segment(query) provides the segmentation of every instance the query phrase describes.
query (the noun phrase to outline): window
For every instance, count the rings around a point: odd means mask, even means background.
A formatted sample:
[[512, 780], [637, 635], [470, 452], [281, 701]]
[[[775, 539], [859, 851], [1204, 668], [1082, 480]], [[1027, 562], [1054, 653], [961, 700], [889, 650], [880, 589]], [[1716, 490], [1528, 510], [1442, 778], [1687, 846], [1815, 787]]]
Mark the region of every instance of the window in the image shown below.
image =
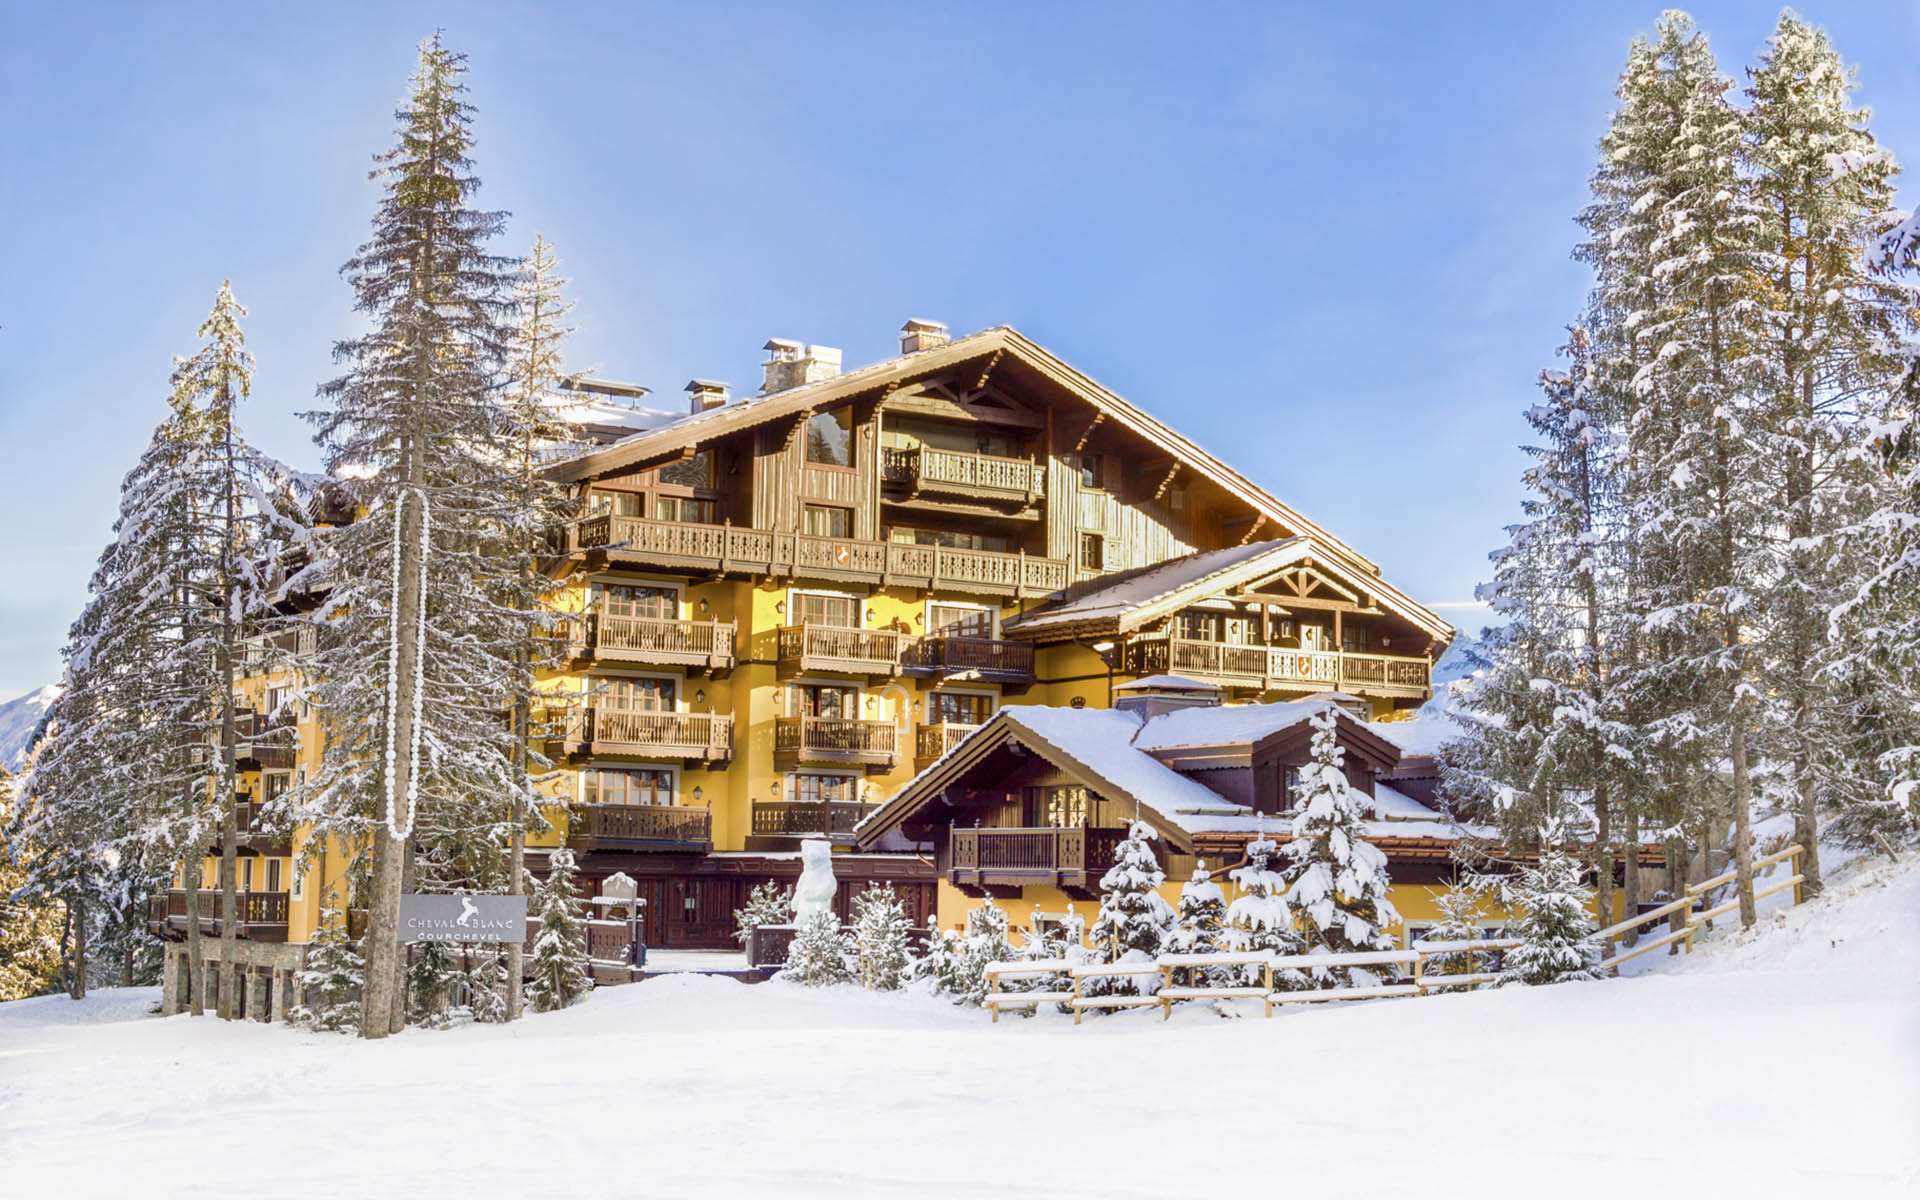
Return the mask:
[[657, 479], [659, 483], [692, 488], [711, 488], [713, 480], [713, 459], [710, 451], [701, 451], [691, 456], [660, 467], [657, 472]]
[[946, 723], [974, 725], [984, 724], [992, 714], [992, 697], [986, 694], [955, 692], [934, 692], [928, 698], [929, 722], [935, 724]]
[[967, 606], [932, 604], [929, 608], [929, 633], [933, 635], [983, 639], [991, 639], [994, 631], [993, 612], [989, 609]]
[[1079, 484], [1082, 489], [1103, 489], [1100, 455], [1090, 453], [1063, 454], [1063, 462], [1078, 474]]
[[859, 628], [858, 601], [853, 597], [841, 595], [816, 593], [797, 593], [792, 596], [794, 614], [799, 619], [794, 623], [850, 628]]
[[590, 495], [588, 507], [590, 515], [610, 515], [637, 517], [643, 516], [643, 498], [640, 493], [595, 491]]
[[290, 777], [287, 773], [277, 772], [269, 772], [262, 775], [262, 799], [264, 803], [271, 804], [285, 795], [289, 788]]
[[858, 689], [849, 686], [826, 684], [803, 684], [795, 684], [791, 695], [792, 715], [825, 718], [853, 718], [858, 716]]
[[812, 773], [796, 773], [790, 777], [789, 795], [793, 802], [807, 804], [856, 802], [855, 779], [849, 776]]
[[842, 405], [810, 417], [805, 432], [806, 461], [815, 464], [849, 468], [853, 466], [852, 445], [852, 411], [850, 405]]
[[838, 538], [847, 538], [852, 536], [853, 513], [851, 509], [841, 507], [814, 505], [808, 504], [804, 511], [804, 532], [811, 536]]
[[1026, 789], [1027, 824], [1037, 827], [1067, 828], [1086, 826], [1092, 808], [1090, 793], [1081, 785], [1030, 787]]
[[1012, 548], [1010, 539], [1003, 535], [916, 528], [904, 526], [889, 526], [886, 535], [889, 540], [896, 543], [927, 545], [937, 545], [950, 548], [980, 550], [1003, 553], [1009, 552]]
[[1370, 650], [1368, 630], [1364, 625], [1344, 624], [1342, 631], [1342, 650], [1351, 653], [1365, 653]]
[[1105, 570], [1104, 536], [1095, 533], [1083, 532], [1079, 536], [1079, 564], [1082, 569], [1091, 570]]
[[668, 678], [619, 678], [596, 681], [600, 692], [599, 703], [609, 710], [629, 712], [672, 712], [675, 704], [675, 680]]
[[601, 610], [607, 616], [629, 618], [673, 619], [678, 617], [679, 597], [677, 590], [669, 587], [642, 585], [607, 584], [599, 586]]
[[283, 869], [281, 860], [276, 858], [266, 860], [265, 890], [269, 892], [281, 892], [282, 875]]
[[656, 518], [661, 521], [700, 524], [717, 524], [717, 503], [709, 499], [668, 495], [658, 495], [655, 500]]
[[632, 805], [670, 805], [674, 804], [673, 772], [665, 768], [636, 768], [596, 769], [586, 772], [586, 801], [591, 804]]

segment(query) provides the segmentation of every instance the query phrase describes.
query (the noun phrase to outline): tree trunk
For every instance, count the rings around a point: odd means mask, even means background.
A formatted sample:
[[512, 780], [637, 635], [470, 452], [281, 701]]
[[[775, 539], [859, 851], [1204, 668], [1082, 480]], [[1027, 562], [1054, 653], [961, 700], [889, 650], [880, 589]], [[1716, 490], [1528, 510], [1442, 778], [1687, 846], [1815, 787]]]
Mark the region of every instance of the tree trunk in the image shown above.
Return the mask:
[[1611, 829], [1609, 806], [1605, 784], [1601, 782], [1594, 788], [1594, 804], [1596, 823], [1595, 839], [1596, 905], [1598, 923], [1601, 928], [1614, 924], [1613, 889], [1614, 861], [1610, 837]]
[[1751, 788], [1747, 758], [1745, 722], [1742, 708], [1735, 702], [1729, 747], [1733, 774], [1734, 859], [1740, 916], [1743, 927], [1751, 927], [1757, 920], [1752, 871], [1752, 840], [1750, 802]]
[[71, 998], [77, 1001], [85, 999], [87, 984], [87, 930], [85, 902], [78, 899], [71, 909], [72, 916], [74, 968], [71, 979]]
[[[232, 792], [223, 792], [224, 801], [221, 819], [222, 845], [219, 873], [221, 959], [218, 965], [218, 1016], [224, 1020], [235, 1019], [237, 939], [237, 839], [236, 802]], [[231, 730], [231, 707], [229, 703], [226, 729]], [[228, 782], [224, 770], [221, 783]]]
[[194, 855], [183, 868], [183, 880], [186, 906], [187, 952], [189, 965], [188, 1010], [192, 1016], [203, 1016], [205, 1010], [204, 961], [199, 916], [200, 885], [204, 868], [205, 846], [195, 845]]
[[[1622, 919], [1637, 916], [1641, 899], [1638, 828], [1638, 813], [1630, 803], [1623, 810], [1622, 840], [1624, 848]], [[1637, 944], [1638, 933], [1636, 924], [1626, 930], [1622, 939], [1623, 945], [1630, 948]]]

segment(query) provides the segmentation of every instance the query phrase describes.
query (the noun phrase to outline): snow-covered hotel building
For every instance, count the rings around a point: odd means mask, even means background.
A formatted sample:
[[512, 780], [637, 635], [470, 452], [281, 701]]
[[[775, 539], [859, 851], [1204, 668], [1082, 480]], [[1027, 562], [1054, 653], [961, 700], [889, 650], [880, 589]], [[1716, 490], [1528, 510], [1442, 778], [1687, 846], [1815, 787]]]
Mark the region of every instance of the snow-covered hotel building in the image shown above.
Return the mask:
[[[891, 882], [918, 918], [957, 922], [970, 893], [1015, 886], [979, 861], [1001, 852], [1044, 856], [1045, 887], [1081, 894], [1135, 803], [1165, 830], [1165, 854], [1237, 857], [1223, 841], [1253, 827], [1306, 741], [1267, 730], [1225, 770], [1245, 769], [1248, 791], [1208, 790], [1219, 819], [1203, 831], [1160, 784], [1123, 789], [1102, 771], [1039, 773], [986, 804], [964, 801], [955, 767], [996, 771], [1032, 741], [1093, 737], [1160, 764], [1206, 757], [1206, 745], [1141, 744], [1138, 716], [1102, 717], [1142, 678], [1179, 676], [1151, 702], [1279, 702], [1333, 693], [1352, 714], [1350, 760], [1364, 765], [1367, 784], [1395, 769], [1396, 748], [1371, 723], [1405, 714], [1430, 697], [1430, 670], [1455, 630], [1392, 585], [1358, 549], [1011, 327], [950, 340], [941, 324], [908, 321], [896, 357], [843, 373], [838, 350], [774, 339], [757, 394], [735, 400], [722, 383], [693, 380], [684, 413], [638, 407], [640, 389], [603, 387], [602, 443], [551, 468], [584, 502], [584, 514], [559, 536], [555, 573], [578, 622], [548, 680], [545, 752], [563, 768], [552, 784], [554, 832], [533, 844], [573, 846], [588, 883], [620, 871], [640, 882], [649, 945], [729, 947], [735, 910], [755, 882], [795, 877], [800, 839], [831, 837], [844, 899], [873, 880]], [[322, 889], [310, 870], [295, 884], [290, 845], [246, 840], [247, 935], [298, 944], [315, 929]], [[296, 749], [262, 738], [243, 778], [247, 798], [270, 798], [318, 761], [310, 721]], [[1054, 736], [1059, 719], [1004, 705], [1056, 706], [1076, 732]], [[262, 679], [256, 699], [264, 715], [278, 706]], [[1084, 836], [1020, 834], [1035, 829], [1083, 830]]]

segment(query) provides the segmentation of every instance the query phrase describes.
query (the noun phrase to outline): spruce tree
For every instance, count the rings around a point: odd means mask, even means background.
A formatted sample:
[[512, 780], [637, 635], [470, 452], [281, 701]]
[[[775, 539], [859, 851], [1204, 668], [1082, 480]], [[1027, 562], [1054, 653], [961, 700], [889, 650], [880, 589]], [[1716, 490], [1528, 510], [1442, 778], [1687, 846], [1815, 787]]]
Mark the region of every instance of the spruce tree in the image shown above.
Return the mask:
[[809, 913], [801, 919], [790, 945], [787, 958], [778, 978], [810, 986], [823, 986], [847, 982], [855, 977], [848, 946], [843, 938], [839, 919], [830, 907]]
[[[14, 859], [28, 857], [27, 848], [11, 841], [0, 856], [0, 1003], [42, 994], [55, 988], [60, 977], [60, 933], [63, 915], [57, 903], [29, 895], [25, 889], [26, 873]], [[0, 830], [9, 824], [13, 811], [13, 777], [0, 767]]]
[[764, 925], [786, 925], [794, 917], [793, 889], [768, 881], [757, 885], [750, 891], [747, 904], [733, 913], [736, 925], [735, 940], [744, 948], [748, 946], [753, 930]]
[[1771, 709], [1760, 747], [1782, 769], [1769, 788], [1794, 815], [1807, 894], [1821, 889], [1819, 800], [1848, 794], [1855, 780], [1872, 773], [1878, 746], [1858, 741], [1864, 696], [1838, 667], [1848, 654], [1826, 638], [1826, 614], [1858, 584], [1861, 560], [1838, 541], [1836, 534], [1856, 521], [1876, 491], [1870, 457], [1856, 453], [1878, 398], [1895, 390], [1900, 362], [1893, 353], [1912, 294], [1871, 269], [1867, 247], [1891, 205], [1896, 162], [1867, 129], [1872, 113], [1851, 103], [1856, 80], [1823, 31], [1784, 10], [1758, 66], [1748, 70], [1744, 155], [1755, 198], [1764, 215], [1759, 238], [1766, 265], [1754, 281], [1763, 296], [1769, 369], [1761, 419], [1751, 432], [1762, 448], [1759, 460], [1784, 520], [1759, 592], [1760, 670]]
[[1593, 940], [1592, 893], [1580, 880], [1579, 868], [1560, 843], [1562, 830], [1551, 822], [1539, 831], [1539, 859], [1523, 867], [1508, 892], [1507, 902], [1522, 912], [1508, 932], [1523, 943], [1506, 952], [1498, 983], [1540, 985], [1601, 977], [1599, 945]]
[[361, 1022], [361, 1007], [365, 978], [365, 965], [362, 956], [348, 936], [344, 914], [337, 906], [338, 894], [330, 887], [323, 900], [319, 923], [305, 953], [302, 967], [297, 976], [302, 1002], [288, 1014], [291, 1021], [318, 1030], [347, 1033], [356, 1032]]
[[[1438, 920], [1425, 934], [1424, 940], [1432, 942], [1456, 942], [1478, 940], [1483, 936], [1479, 925], [1480, 899], [1471, 887], [1457, 886], [1433, 895], [1439, 914]], [[1428, 975], [1457, 975], [1478, 973], [1485, 965], [1486, 955], [1463, 950], [1455, 952], [1435, 952], [1426, 959], [1424, 970]]]
[[967, 915], [964, 931], [945, 963], [945, 973], [941, 978], [942, 987], [953, 995], [956, 1003], [977, 1006], [983, 1002], [988, 989], [985, 972], [988, 965], [1000, 961], [1013, 961], [1017, 956], [1009, 938], [1010, 928], [1009, 914], [988, 896]]
[[446, 943], [435, 941], [427, 941], [415, 945], [407, 973], [409, 1013], [412, 1023], [428, 1028], [444, 1028], [451, 1024], [454, 990], [462, 973], [456, 966]]
[[481, 1023], [500, 1023], [508, 1020], [509, 973], [502, 961], [502, 954], [489, 944], [480, 948], [477, 958], [465, 974], [468, 1006], [475, 1021]]
[[1294, 797], [1295, 815], [1291, 839], [1285, 847], [1287, 897], [1308, 953], [1327, 952], [1330, 967], [1313, 969], [1313, 976], [1328, 986], [1366, 986], [1385, 972], [1336, 966], [1340, 954], [1390, 950], [1397, 947], [1385, 928], [1399, 919], [1387, 896], [1389, 884], [1385, 854], [1365, 840], [1361, 800], [1351, 788], [1343, 766], [1344, 752], [1337, 741], [1335, 712], [1330, 706], [1312, 717], [1311, 761], [1302, 768]]
[[[525, 786], [512, 716], [530, 620], [522, 598], [492, 582], [519, 578], [522, 479], [513, 471], [525, 432], [500, 400], [519, 263], [487, 251], [505, 216], [473, 208], [472, 109], [464, 98], [465, 58], [443, 47], [437, 34], [423, 43], [407, 100], [397, 114], [397, 145], [375, 159], [381, 194], [370, 238], [342, 268], [370, 328], [334, 345], [345, 372], [319, 390], [328, 407], [312, 415], [327, 466], [363, 514], [330, 534], [325, 548], [334, 586], [322, 615], [328, 626], [308, 693], [322, 713], [326, 758], [296, 797], [297, 812], [322, 834], [373, 844], [364, 1037], [382, 1037], [399, 1026], [400, 959], [396, 917], [406, 855], [419, 848], [429, 880], [501, 891], [504, 844], [525, 815]], [[545, 1002], [567, 1004], [579, 993], [556, 973], [542, 985]]]
[[874, 884], [855, 896], [852, 903], [852, 926], [849, 936], [861, 986], [867, 990], [894, 991], [904, 986], [911, 963], [908, 940], [910, 929], [903, 907], [890, 886]]
[[525, 985], [525, 1000], [538, 1013], [568, 1007], [584, 999], [588, 991], [586, 930], [573, 880], [575, 863], [571, 851], [563, 848], [551, 852], [548, 875], [535, 890], [531, 903], [541, 923], [530, 965], [530, 976]]
[[[1101, 877], [1101, 908], [1091, 930], [1091, 945], [1097, 961], [1116, 963], [1156, 957], [1165, 947], [1177, 923], [1177, 914], [1157, 892], [1165, 877], [1150, 845], [1156, 835], [1145, 822], [1134, 821], [1115, 850], [1114, 863]], [[1088, 994], [1131, 994], [1139, 989], [1131, 977], [1089, 980]]]
[[[1224, 893], [1201, 862], [1196, 864], [1193, 874], [1182, 887], [1177, 910], [1178, 923], [1168, 940], [1166, 949], [1173, 953], [1201, 954], [1218, 953], [1226, 950], [1226, 903]], [[1197, 987], [1222, 978], [1230, 968], [1194, 968], [1189, 981]]]
[[[1306, 946], [1296, 927], [1296, 919], [1284, 895], [1287, 881], [1272, 865], [1279, 854], [1279, 844], [1264, 836], [1258, 836], [1246, 845], [1246, 862], [1229, 873], [1239, 893], [1225, 911], [1225, 947], [1236, 953], [1266, 952], [1280, 958], [1302, 953]], [[1310, 985], [1306, 976], [1295, 969], [1277, 969], [1272, 979], [1277, 990], [1303, 990]], [[1250, 985], [1255, 981], [1256, 973], [1248, 971], [1242, 978]], [[1264, 970], [1256, 976], [1264, 978]]]

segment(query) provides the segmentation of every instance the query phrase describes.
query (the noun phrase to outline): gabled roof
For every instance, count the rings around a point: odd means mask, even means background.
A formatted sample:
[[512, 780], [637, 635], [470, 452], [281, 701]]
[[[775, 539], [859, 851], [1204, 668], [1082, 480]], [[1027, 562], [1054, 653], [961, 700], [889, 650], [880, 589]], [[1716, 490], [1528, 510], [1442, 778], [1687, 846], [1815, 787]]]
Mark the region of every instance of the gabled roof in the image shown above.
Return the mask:
[[1375, 596], [1384, 607], [1443, 643], [1454, 635], [1453, 627], [1372, 576], [1358, 578], [1329, 561], [1332, 557], [1311, 537], [1294, 537], [1185, 555], [1075, 584], [1057, 597], [1002, 623], [1006, 637], [1037, 641], [1063, 640], [1124, 634], [1153, 625], [1194, 604], [1250, 584], [1296, 563], [1311, 563], [1316, 571], [1346, 580]]

